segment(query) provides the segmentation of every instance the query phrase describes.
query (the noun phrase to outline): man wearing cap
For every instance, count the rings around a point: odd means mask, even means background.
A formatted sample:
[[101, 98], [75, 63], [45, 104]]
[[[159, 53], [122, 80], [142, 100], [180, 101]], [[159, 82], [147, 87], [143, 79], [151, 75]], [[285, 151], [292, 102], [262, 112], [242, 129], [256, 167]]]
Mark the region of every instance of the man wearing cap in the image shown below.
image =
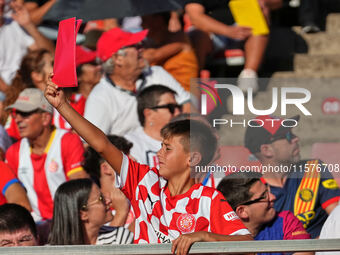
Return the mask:
[[299, 139], [292, 131], [292, 127], [296, 126], [300, 116], [295, 116], [289, 119], [284, 120], [273, 116], [259, 116], [252, 120], [246, 131], [245, 138], [245, 146], [262, 162], [262, 171], [265, 182], [269, 184], [272, 192], [276, 197], [275, 204], [275, 209], [280, 212], [286, 210], [290, 210], [303, 224], [306, 229], [311, 235], [312, 239], [318, 237], [322, 226], [328, 215], [336, 206], [340, 198], [340, 191], [335, 181], [325, 165], [319, 160], [300, 160]]
[[60, 129], [56, 129], [52, 124], [52, 120], [53, 108], [45, 99], [41, 90], [34, 88], [29, 88], [22, 91], [14, 104], [7, 107], [7, 109], [11, 109], [18, 127], [22, 139], [10, 147], [6, 154], [6, 161], [26, 188], [28, 197], [36, 220], [45, 219], [51, 219], [53, 214], [53, 200], [54, 194], [59, 185], [69, 179], [82, 178], [86, 178], [87, 175], [81, 166], [84, 150], [80, 138], [75, 134]]
[[176, 80], [161, 67], [153, 66], [145, 69], [145, 61], [142, 56], [140, 48], [140, 44], [147, 34], [147, 30], [136, 33], [125, 32], [119, 28], [114, 28], [104, 33], [97, 42], [97, 55], [103, 62], [103, 66], [104, 75], [100, 81], [91, 92], [87, 100], [85, 108], [85, 118], [101, 129], [106, 134], [110, 134], [123, 135], [132, 130], [140, 126], [137, 114], [137, 105], [136, 94], [145, 87], [156, 84], [160, 84], [169, 87], [177, 93], [177, 102], [185, 106], [184, 110], [188, 110], [190, 94], [184, 90]]

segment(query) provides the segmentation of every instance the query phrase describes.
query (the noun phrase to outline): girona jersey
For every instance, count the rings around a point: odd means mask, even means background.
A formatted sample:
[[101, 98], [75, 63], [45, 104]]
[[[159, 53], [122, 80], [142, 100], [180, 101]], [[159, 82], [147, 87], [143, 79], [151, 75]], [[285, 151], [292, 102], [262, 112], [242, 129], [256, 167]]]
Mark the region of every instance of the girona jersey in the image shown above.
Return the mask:
[[183, 234], [200, 231], [206, 231], [226, 235], [249, 234], [249, 232], [223, 197], [217, 190], [198, 184], [194, 184], [186, 193], [175, 196], [171, 196], [167, 185], [167, 181], [160, 176], [158, 170], [145, 165], [141, 165], [128, 158], [124, 154], [120, 176], [121, 180], [120, 185], [124, 193], [130, 201], [134, 211], [136, 219], [135, 232], [135, 243], [169, 243], [178, 237]]
[[54, 194], [59, 185], [67, 180], [69, 176], [74, 173], [82, 170], [81, 163], [83, 156], [83, 147], [79, 137], [75, 134], [69, 133], [64, 130], [55, 129], [52, 133], [44, 154], [41, 155], [31, 154], [31, 149], [27, 139], [25, 138], [11, 146], [6, 153], [6, 159], [9, 165], [14, 171], [27, 190], [27, 194], [33, 211], [43, 219], [51, 219], [53, 214], [53, 200]]
[[[83, 116], [85, 108], [86, 99], [83, 95], [79, 94], [72, 94], [71, 98], [70, 99], [70, 104], [79, 114]], [[68, 122], [60, 115], [58, 111], [54, 109], [53, 118], [53, 124], [58, 128], [62, 129], [71, 130], [72, 128]]]
[[5, 162], [1, 161], [0, 162], [0, 177], [1, 175], [0, 182], [0, 192], [1, 190], [0, 197], [0, 205], [6, 203], [5, 194], [7, 189], [14, 183], [18, 183], [19, 181], [16, 177], [12, 170], [11, 170]]

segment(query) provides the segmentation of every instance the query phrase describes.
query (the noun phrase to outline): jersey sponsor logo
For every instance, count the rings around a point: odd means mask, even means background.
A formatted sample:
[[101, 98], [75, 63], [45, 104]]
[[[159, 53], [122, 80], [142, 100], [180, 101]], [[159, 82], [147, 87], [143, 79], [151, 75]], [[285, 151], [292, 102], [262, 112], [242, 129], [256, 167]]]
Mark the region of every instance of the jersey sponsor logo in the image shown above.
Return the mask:
[[59, 167], [57, 162], [53, 160], [52, 160], [49, 165], [48, 167], [48, 171], [52, 172], [54, 173], [55, 171], [56, 173]]
[[236, 220], [239, 219], [239, 218], [235, 212], [233, 211], [231, 212], [230, 212], [226, 214], [224, 214], [224, 216], [225, 220], [230, 221]]
[[337, 189], [338, 187], [338, 186], [335, 180], [333, 179], [330, 179], [323, 181], [322, 184], [324, 188], [329, 189]]
[[167, 236], [161, 232], [155, 229], [156, 230], [154, 230], [157, 236], [161, 243], [171, 243], [171, 239]]
[[304, 202], [308, 202], [312, 200], [314, 195], [313, 191], [312, 190], [308, 188], [305, 188], [301, 190], [299, 194], [299, 196]]
[[183, 233], [189, 233], [193, 232], [194, 229], [196, 224], [196, 220], [194, 216], [191, 214], [182, 214], [178, 217], [177, 222], [177, 226], [179, 230]]
[[153, 209], [155, 203], [159, 201], [160, 200], [152, 201], [150, 194], [148, 192], [148, 198], [150, 202], [151, 206], [151, 209]]
[[81, 166], [81, 162], [76, 162], [78, 163], [75, 163], [71, 165], [71, 169], [77, 168], [77, 167]]
[[298, 215], [296, 215], [299, 220], [303, 223], [304, 228], [307, 228], [310, 222], [315, 216], [315, 212], [313, 211], [309, 211]]

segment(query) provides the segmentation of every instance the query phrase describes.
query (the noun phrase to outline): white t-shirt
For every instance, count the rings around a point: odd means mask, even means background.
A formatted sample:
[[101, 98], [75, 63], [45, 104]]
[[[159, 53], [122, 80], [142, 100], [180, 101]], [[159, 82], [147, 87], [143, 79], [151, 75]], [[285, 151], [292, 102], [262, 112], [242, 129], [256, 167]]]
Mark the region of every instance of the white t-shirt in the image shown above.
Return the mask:
[[[328, 217], [323, 226], [320, 233], [319, 239], [333, 239], [340, 238], [340, 204], [336, 207], [335, 207]], [[331, 255], [329, 254], [336, 255], [340, 255], [340, 252], [336, 252], [332, 251], [333, 252], [318, 252], [315, 254], [320, 255]]]
[[[108, 78], [104, 76], [91, 92], [86, 102], [84, 117], [100, 129], [106, 134], [124, 135], [130, 131], [140, 126], [137, 113], [137, 103], [136, 96], [129, 91], [124, 90], [117, 86], [112, 85]], [[145, 78], [137, 80], [136, 85], [137, 91], [152, 85], [163, 85], [169, 87], [177, 93], [176, 100], [179, 104], [183, 104], [189, 102], [190, 98], [190, 93], [186, 92], [174, 78], [161, 67], [157, 66], [153, 66], [143, 73]]]
[[142, 127], [138, 127], [138, 128], [132, 131], [125, 135], [125, 138], [132, 142], [133, 142], [133, 146], [130, 151], [130, 155], [136, 159], [140, 164], [145, 164], [150, 166], [151, 168], [154, 167], [158, 168], [159, 164], [157, 156], [157, 152], [160, 150], [161, 146], [161, 141], [159, 141], [147, 135], [144, 131]]
[[0, 75], [4, 82], [10, 85], [16, 73], [20, 66], [22, 58], [24, 57], [27, 52], [29, 46], [30, 46], [34, 43], [34, 39], [24, 31], [16, 21], [13, 21], [10, 23], [0, 26]]

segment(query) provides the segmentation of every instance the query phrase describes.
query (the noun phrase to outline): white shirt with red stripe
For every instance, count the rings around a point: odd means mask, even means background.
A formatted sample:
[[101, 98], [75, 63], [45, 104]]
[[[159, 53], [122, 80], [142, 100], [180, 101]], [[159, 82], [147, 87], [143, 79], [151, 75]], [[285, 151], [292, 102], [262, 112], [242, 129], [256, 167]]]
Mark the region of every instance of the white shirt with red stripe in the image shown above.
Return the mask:
[[158, 170], [135, 162], [124, 155], [121, 170], [120, 179], [120, 187], [130, 201], [135, 213], [136, 218], [135, 229], [135, 243], [169, 243], [181, 235], [194, 232], [205, 231], [227, 235], [238, 235], [249, 234], [249, 232], [226, 201], [223, 196], [215, 189], [198, 184], [193, 185], [186, 193], [175, 196], [171, 196], [165, 179], [160, 176]]
[[34, 213], [44, 219], [51, 219], [53, 215], [53, 199], [55, 192], [59, 185], [66, 181], [71, 174], [83, 170], [81, 164], [84, 150], [80, 139], [76, 134], [70, 133], [64, 130], [55, 129], [52, 133], [44, 154], [40, 155], [32, 154], [28, 139], [24, 138], [10, 147], [6, 154], [6, 160], [10, 166], [14, 171], [27, 190], [27, 194]]
[[150, 167], [154, 167], [159, 168], [159, 163], [157, 155], [157, 153], [161, 148], [161, 141], [159, 141], [149, 136], [144, 132], [143, 127], [138, 127], [138, 128], [128, 133], [124, 136], [129, 141], [133, 142], [133, 146], [130, 151], [130, 155], [137, 160], [138, 163], [149, 165]]

